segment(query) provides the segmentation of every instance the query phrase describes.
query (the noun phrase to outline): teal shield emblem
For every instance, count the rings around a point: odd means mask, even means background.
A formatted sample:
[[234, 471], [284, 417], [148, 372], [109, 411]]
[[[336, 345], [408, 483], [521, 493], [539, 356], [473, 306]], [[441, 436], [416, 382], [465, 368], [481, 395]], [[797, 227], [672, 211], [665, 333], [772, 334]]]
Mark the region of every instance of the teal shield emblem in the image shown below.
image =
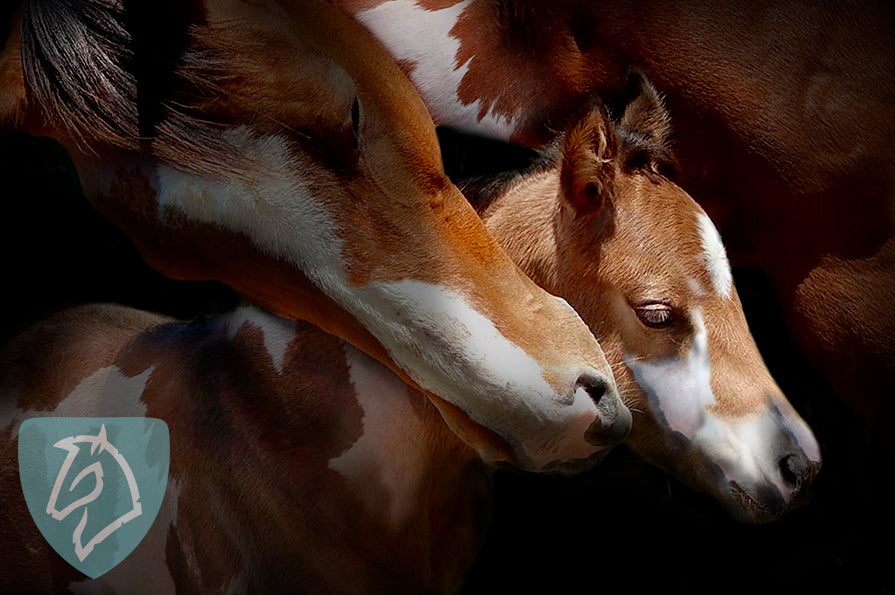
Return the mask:
[[157, 515], [167, 486], [170, 450], [168, 428], [163, 420], [151, 418], [77, 418], [47, 417], [24, 420], [19, 429], [19, 469], [22, 488], [31, 515], [40, 531], [54, 549], [75, 568], [92, 578], [102, 575], [122, 561], [143, 539]]

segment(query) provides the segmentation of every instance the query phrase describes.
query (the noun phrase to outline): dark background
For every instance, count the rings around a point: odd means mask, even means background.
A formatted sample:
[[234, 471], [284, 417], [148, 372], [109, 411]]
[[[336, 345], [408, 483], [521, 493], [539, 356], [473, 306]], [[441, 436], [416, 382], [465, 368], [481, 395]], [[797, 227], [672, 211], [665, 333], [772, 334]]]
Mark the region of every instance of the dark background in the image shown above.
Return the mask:
[[[825, 461], [805, 506], [778, 522], [758, 527], [732, 522], [713, 500], [695, 493], [649, 465], [623, 447], [615, 449], [598, 469], [574, 478], [545, 477], [500, 470], [495, 475], [495, 505], [486, 545], [466, 583], [465, 592], [728, 593], [894, 593], [893, 570], [895, 515], [892, 509], [894, 481], [891, 453], [834, 394], [794, 344], [768, 282], [761, 270], [734, 268], [735, 280], [754, 335], [770, 370], [789, 399], [815, 431]], [[77, 303], [111, 301], [185, 318], [234, 306], [239, 299], [218, 283], [178, 282], [163, 278], [145, 266], [127, 237], [95, 212], [81, 193], [74, 170], [64, 151], [52, 141], [16, 135], [0, 138], [0, 168], [2, 212], [3, 321], [0, 330], [3, 341], [54, 310]], [[447, 138], [446, 158], [465, 155]], [[881, 386], [877, 398], [892, 398], [895, 389]]]

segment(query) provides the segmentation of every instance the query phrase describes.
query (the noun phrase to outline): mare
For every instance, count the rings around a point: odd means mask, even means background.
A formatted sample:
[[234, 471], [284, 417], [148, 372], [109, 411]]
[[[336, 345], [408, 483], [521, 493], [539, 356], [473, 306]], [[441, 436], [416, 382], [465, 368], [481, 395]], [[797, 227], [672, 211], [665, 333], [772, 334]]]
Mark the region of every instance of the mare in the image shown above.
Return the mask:
[[[323, 330], [251, 308], [186, 324], [121, 306], [95, 305], [64, 311], [29, 330], [4, 349], [0, 364], [0, 425], [5, 443], [0, 488], [8, 505], [0, 515], [12, 538], [3, 544], [6, 573], [0, 583], [41, 592], [81, 587], [181, 591], [441, 592], [457, 590], [483, 539], [491, 499], [490, 468], [448, 428], [430, 402], [373, 359]], [[735, 517], [752, 522], [771, 521], [799, 503], [819, 466], [818, 444], [772, 380], [751, 339], [717, 232], [695, 202], [660, 171], [670, 172], [663, 144], [668, 123], [654, 90], [645, 82], [620, 119], [611, 122], [599, 107], [527, 172], [467, 188], [493, 234], [530, 274], [573, 302], [605, 345], [625, 400], [635, 413], [630, 445], [695, 488], [713, 494]], [[88, 583], [45, 545], [25, 511], [15, 472], [18, 424], [31, 416], [90, 416], [99, 413], [158, 417], [168, 422], [172, 443], [169, 488], [158, 520], [131, 556], [103, 577]], [[583, 515], [614, 514], [597, 503]]]
[[540, 147], [588, 109], [590, 96], [622, 89], [631, 63], [645, 71], [664, 95], [676, 125], [673, 141], [682, 169], [681, 185], [707, 210], [720, 229], [735, 265], [760, 266], [769, 276], [795, 339], [837, 392], [891, 445], [895, 402], [880, 393], [895, 373], [895, 153], [891, 140], [895, 134], [895, 13], [884, 0], [812, 4], [790, 0], [767, 4], [744, 1], [536, 2], [528, 0], [340, 0], [339, 4], [372, 31], [409, 75], [436, 121]]
[[110, 0], [64, 1], [57, 3], [26, 2], [14, 12], [0, 62], [0, 129], [53, 137], [69, 151], [90, 201], [133, 239], [147, 262], [169, 277], [221, 280], [266, 309], [286, 317], [308, 320], [371, 354], [431, 397], [453, 428], [489, 461], [505, 461], [525, 469], [583, 468], [628, 432], [632, 418], [619, 399], [608, 364], [591, 333], [567, 303], [544, 292], [528, 279], [489, 236], [478, 217], [444, 173], [433, 124], [412, 85], [367, 31], [325, 2], [148, 2]]

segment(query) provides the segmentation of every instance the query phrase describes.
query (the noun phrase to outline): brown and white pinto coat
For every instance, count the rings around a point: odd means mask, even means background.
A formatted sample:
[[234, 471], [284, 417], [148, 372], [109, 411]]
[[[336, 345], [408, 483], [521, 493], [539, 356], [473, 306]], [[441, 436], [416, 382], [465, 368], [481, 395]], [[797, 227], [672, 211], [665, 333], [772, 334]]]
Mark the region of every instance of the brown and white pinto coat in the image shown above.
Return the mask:
[[[30, 329], [5, 350], [0, 378], [4, 450], [0, 465], [2, 544], [0, 590], [7, 592], [92, 592], [103, 588], [122, 593], [229, 592], [395, 593], [456, 591], [484, 536], [491, 496], [489, 472], [476, 453], [454, 435], [425, 396], [410, 389], [389, 370], [350, 345], [306, 323], [285, 320], [253, 308], [240, 309], [229, 315], [186, 324], [121, 306], [97, 305], [66, 310]], [[23, 416], [88, 416], [102, 414], [162, 418], [168, 425], [171, 442], [169, 484], [158, 517], [139, 546], [119, 565], [96, 580], [88, 580], [55, 553], [39, 533], [26, 508], [17, 477], [17, 433]]]
[[[42, 591], [91, 588], [224, 591], [429, 592], [457, 589], [482, 539], [491, 494], [488, 467], [450, 431], [428, 401], [364, 353], [310, 325], [288, 321], [252, 308], [187, 324], [119, 306], [88, 306], [65, 311], [32, 328], [3, 350], [0, 367], [0, 424], [4, 448], [0, 466], [0, 526], [5, 528], [0, 586]], [[689, 484], [716, 497], [737, 517], [752, 521], [770, 521], [797, 503], [820, 465], [816, 441], [769, 376], [749, 335], [716, 232], [698, 206], [679, 188], [657, 172], [665, 119], [648, 84], [617, 123], [611, 124], [599, 109], [577, 127], [544, 163], [507, 182], [484, 214], [489, 228], [531, 272], [574, 302], [605, 343], [625, 398], [637, 414], [629, 444]], [[163, 508], [148, 537], [122, 564], [95, 581], [86, 581], [45, 544], [28, 515], [17, 478], [17, 431], [24, 418], [43, 416], [146, 415], [167, 421], [172, 441], [170, 483]], [[596, 505], [584, 514], [606, 514]]]
[[368, 32], [325, 2], [178, 2], [98, 0], [27, 3], [15, 14], [0, 62], [0, 127], [55, 137], [71, 154], [86, 192], [96, 207], [130, 235], [150, 264], [173, 278], [222, 280], [265, 308], [286, 317], [306, 319], [368, 352], [428, 394], [454, 429], [489, 461], [507, 461], [524, 469], [580, 468], [627, 433], [631, 415], [620, 402], [608, 365], [593, 336], [570, 306], [533, 285], [506, 256], [444, 173], [433, 125], [415, 90]]
[[759, 3], [748, 1], [537, 2], [526, 0], [339, 0], [339, 4], [370, 29], [405, 69], [436, 120], [539, 147], [587, 111], [592, 96], [621, 88], [631, 63], [646, 71], [665, 96], [675, 123], [674, 145], [682, 167], [682, 185], [718, 223], [735, 263], [761, 266], [771, 277], [795, 338], [840, 394], [886, 439], [894, 437], [895, 401], [884, 396], [895, 370], [895, 167], [895, 43], [895, 16], [886, 0], [815, 4], [793, 1]]

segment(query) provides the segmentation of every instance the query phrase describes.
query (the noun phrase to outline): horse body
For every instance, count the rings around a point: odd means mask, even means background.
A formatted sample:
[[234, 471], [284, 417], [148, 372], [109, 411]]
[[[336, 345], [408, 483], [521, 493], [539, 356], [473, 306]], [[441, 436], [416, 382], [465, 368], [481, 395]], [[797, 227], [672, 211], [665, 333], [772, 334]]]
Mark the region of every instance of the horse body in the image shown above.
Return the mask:
[[[691, 3], [552, 3], [548, 6], [523, 0], [446, 2], [402, 0], [371, 2], [344, 0], [339, 4], [376, 35], [410, 76], [437, 121], [541, 147], [588, 109], [593, 97], [622, 89], [631, 63], [646, 71], [666, 97], [675, 124], [674, 143], [684, 174], [682, 185], [718, 223], [735, 263], [761, 265], [772, 279], [795, 337], [837, 390], [871, 425], [884, 433], [892, 416], [891, 401], [877, 396], [895, 368], [895, 338], [892, 203], [895, 160], [890, 140], [895, 132], [895, 60], [892, 11], [882, 2], [853, 2], [833, 7], [790, 2], [772, 4], [733, 2]], [[423, 51], [413, 41], [419, 37], [433, 41]]]
[[[99, 0], [53, 7], [28, 3], [19, 16], [0, 61], [5, 79], [22, 82], [4, 93], [2, 121], [9, 127], [54, 137], [69, 150], [91, 202], [132, 237], [148, 262], [170, 277], [222, 280], [277, 315], [308, 320], [360, 347], [428, 394], [454, 429], [487, 459], [539, 470], [566, 465], [572, 470], [590, 465], [594, 456], [621, 439], [631, 425], [599, 346], [575, 312], [564, 302], [546, 294], [524, 276], [486, 232], [479, 219], [444, 174], [432, 123], [411, 84], [365, 31], [324, 2], [286, 3], [127, 3]], [[161, 31], [172, 32], [158, 48], [153, 43]], [[70, 55], [71, 46], [90, 50]]]
[[[103, 415], [148, 416], [166, 420], [172, 438], [169, 486], [159, 516], [147, 536], [124, 562], [96, 581], [87, 581], [56, 556], [36, 531], [14, 477], [5, 475], [3, 522], [31, 549], [5, 547], [2, 584], [39, 591], [107, 587], [127, 592], [295, 590], [299, 592], [372, 592], [419, 591], [431, 586], [456, 590], [482, 539], [490, 495], [488, 470], [475, 453], [451, 432], [428, 400], [362, 352], [306, 323], [291, 322], [251, 308], [188, 325], [122, 307], [98, 305], [66, 310], [22, 335], [4, 357], [5, 403], [9, 403], [11, 384], [20, 389], [16, 412], [4, 410], [5, 438], [14, 442], [20, 420], [37, 415]], [[4, 469], [15, 469], [16, 449], [11, 446]], [[15, 362], [38, 361], [46, 368], [36, 371]]]

